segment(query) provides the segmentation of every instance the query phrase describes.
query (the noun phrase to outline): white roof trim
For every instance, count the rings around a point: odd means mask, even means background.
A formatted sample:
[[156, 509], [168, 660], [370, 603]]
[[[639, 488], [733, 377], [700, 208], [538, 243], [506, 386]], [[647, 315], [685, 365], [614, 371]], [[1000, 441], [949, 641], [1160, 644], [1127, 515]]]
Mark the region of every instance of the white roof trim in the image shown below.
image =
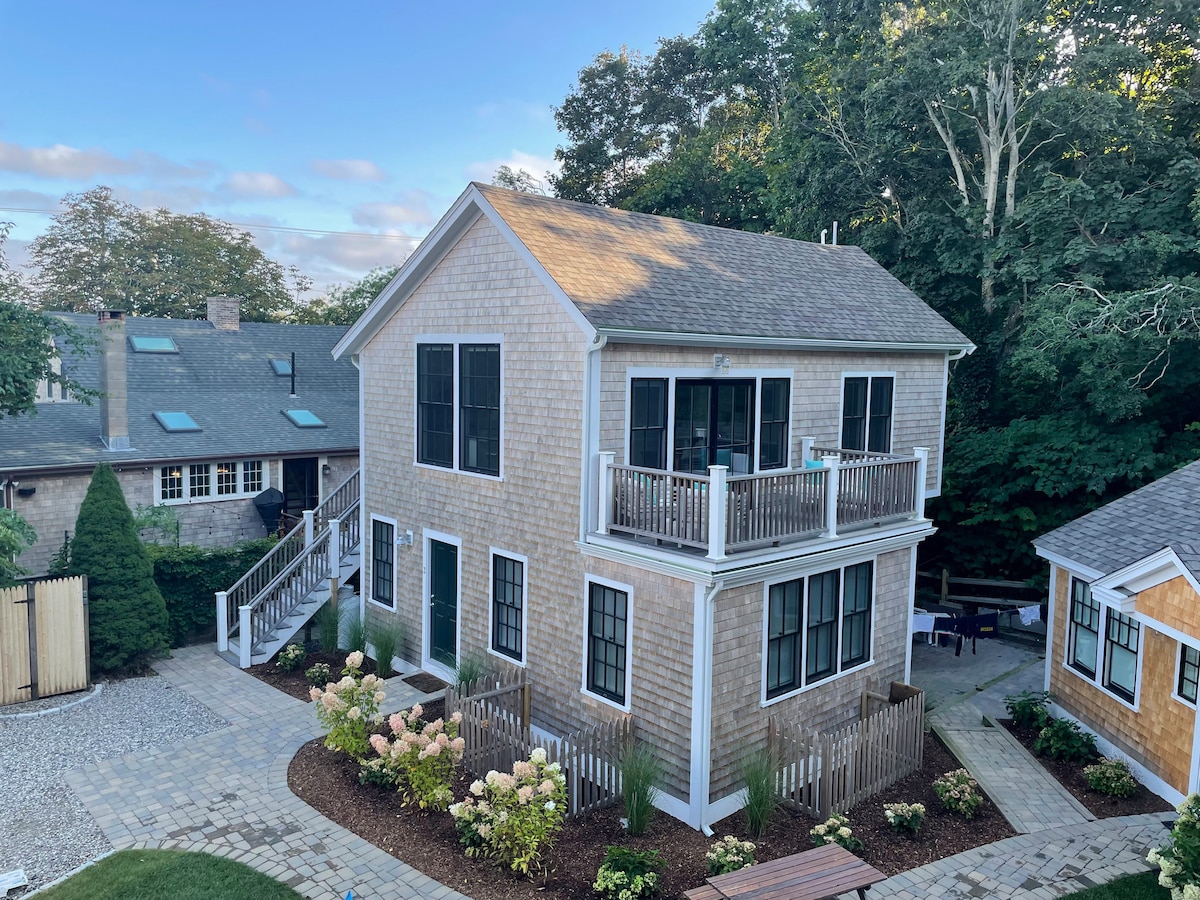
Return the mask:
[[606, 327], [601, 327], [596, 331], [615, 343], [639, 343], [690, 346], [716, 346], [826, 350], [874, 350], [898, 352], [939, 352], [944, 353], [965, 351], [968, 355], [978, 348], [972, 343], [938, 343], [859, 341], [741, 335], [674, 332]]
[[1065, 569], [1091, 583], [1097, 579], [1104, 577], [1105, 573], [1069, 559], [1058, 554], [1038, 547], [1035, 540], [1034, 544], [1036, 554], [1052, 564]]
[[1200, 584], [1180, 559], [1171, 547], [1166, 547], [1108, 575], [1104, 576], [1093, 583], [1093, 591], [1098, 587], [1104, 592], [1129, 597], [1167, 582], [1181, 576], [1185, 578], [1196, 592], [1200, 595]]

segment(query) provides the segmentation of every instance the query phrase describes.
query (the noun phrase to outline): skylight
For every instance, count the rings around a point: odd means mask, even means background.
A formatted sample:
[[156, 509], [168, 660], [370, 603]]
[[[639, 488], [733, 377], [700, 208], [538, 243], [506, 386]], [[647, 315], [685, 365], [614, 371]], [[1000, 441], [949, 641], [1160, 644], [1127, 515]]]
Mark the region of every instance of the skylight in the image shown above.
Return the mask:
[[292, 373], [292, 367], [289, 359], [285, 359], [271, 358], [270, 363], [275, 375], [280, 376], [290, 376]]
[[169, 337], [137, 336], [130, 335], [129, 339], [134, 352], [145, 353], [179, 353], [178, 348], [173, 339]]
[[188, 413], [181, 411], [166, 412], [158, 411], [153, 415], [166, 432], [185, 432], [200, 431], [201, 429]]
[[311, 411], [306, 409], [289, 409], [283, 411], [292, 423], [298, 427], [305, 428], [310, 428], [327, 427], [325, 423]]

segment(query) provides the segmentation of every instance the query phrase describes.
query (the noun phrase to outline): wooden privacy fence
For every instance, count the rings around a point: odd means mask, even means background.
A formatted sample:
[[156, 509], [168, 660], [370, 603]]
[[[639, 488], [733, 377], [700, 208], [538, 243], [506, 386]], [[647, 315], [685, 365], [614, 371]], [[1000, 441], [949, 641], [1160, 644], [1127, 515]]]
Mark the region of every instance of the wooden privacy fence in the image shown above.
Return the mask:
[[814, 817], [825, 819], [834, 812], [844, 813], [860, 802], [880, 792], [920, 768], [923, 758], [924, 728], [924, 694], [906, 685], [893, 682], [889, 696], [863, 692], [864, 711], [872, 700], [887, 702], [883, 709], [862, 719], [857, 723], [827, 734], [805, 731], [801, 725], [780, 723], [774, 716], [768, 720], [768, 748], [779, 765], [775, 789], [785, 802]]
[[0, 589], [0, 704], [8, 704], [85, 689], [90, 683], [87, 585], [85, 575], [67, 578], [33, 581], [10, 588]]
[[566, 778], [568, 817], [572, 818], [617, 802], [622, 795], [618, 758], [632, 736], [632, 718], [627, 716], [586, 728], [561, 738], [534, 735], [530, 726], [530, 686], [522, 673], [509, 677], [489, 676], [458, 688], [451, 686], [445, 692], [447, 718], [457, 710], [463, 716], [458, 730], [465, 743], [463, 765], [474, 774], [482, 778], [490, 769], [509, 772], [516, 761], [528, 759], [535, 747], [545, 749], [548, 761], [559, 763]]

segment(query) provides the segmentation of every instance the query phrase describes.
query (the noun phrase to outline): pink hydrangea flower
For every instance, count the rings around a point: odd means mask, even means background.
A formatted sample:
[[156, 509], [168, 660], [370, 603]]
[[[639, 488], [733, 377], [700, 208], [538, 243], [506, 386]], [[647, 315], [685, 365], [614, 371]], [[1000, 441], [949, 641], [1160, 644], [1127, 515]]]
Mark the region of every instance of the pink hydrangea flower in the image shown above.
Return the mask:
[[513, 775], [519, 779], [528, 779], [534, 777], [536, 771], [534, 766], [530, 763], [525, 761], [517, 761], [513, 766]]
[[311, 687], [309, 694], [310, 700], [317, 700], [322, 696], [322, 692], [320, 688], [316, 687]]
[[415, 718], [420, 718], [423, 712], [423, 705], [417, 704], [411, 708], [410, 715]]
[[459, 711], [455, 711], [450, 718], [450, 722], [456, 725], [461, 723], [462, 719], [462, 713]]
[[347, 668], [357, 669], [361, 669], [364, 659], [364, 654], [360, 651], [354, 651], [347, 656], [346, 661]]
[[371, 746], [380, 757], [385, 756], [389, 754], [391, 748], [389, 743], [383, 735], [377, 734], [373, 734], [369, 740]]
[[535, 792], [533, 786], [527, 785], [518, 789], [517, 794], [519, 802], [523, 805], [527, 804], [533, 799]]
[[407, 729], [403, 714], [399, 713], [395, 713], [390, 716], [388, 720], [388, 724], [391, 731], [395, 734], [399, 734]]
[[462, 754], [465, 750], [465, 740], [460, 737], [456, 737], [450, 743], [451, 748], [455, 753]]
[[539, 793], [543, 795], [550, 795], [554, 793], [556, 789], [556, 786], [553, 780], [549, 779], [544, 779], [538, 787]]

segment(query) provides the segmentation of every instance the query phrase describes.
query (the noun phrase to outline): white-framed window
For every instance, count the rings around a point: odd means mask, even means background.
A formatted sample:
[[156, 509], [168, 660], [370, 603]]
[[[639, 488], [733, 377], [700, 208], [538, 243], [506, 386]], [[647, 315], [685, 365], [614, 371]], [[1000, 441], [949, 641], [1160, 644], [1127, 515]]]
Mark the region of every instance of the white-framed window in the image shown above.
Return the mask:
[[763, 703], [770, 703], [871, 664], [873, 651], [874, 562], [866, 561], [841, 568], [766, 585], [764, 598]]
[[524, 665], [525, 655], [527, 588], [527, 557], [491, 547], [490, 554], [491, 567], [490, 576], [490, 633], [489, 648], [490, 652], [518, 665]]
[[1141, 626], [1137, 619], [1122, 613], [1095, 598], [1088, 583], [1072, 577], [1067, 623], [1067, 642], [1064, 666], [1076, 675], [1132, 708], [1137, 709], [1140, 667]]
[[396, 522], [390, 518], [372, 514], [371, 519], [370, 549], [371, 555], [370, 586], [369, 598], [372, 602], [391, 610], [396, 609], [396, 544], [395, 540]]
[[895, 383], [895, 373], [843, 373], [840, 448], [882, 453], [891, 453]]
[[1178, 699], [1193, 706], [1197, 705], [1198, 688], [1200, 688], [1200, 649], [1195, 648], [1181, 642], [1178, 653], [1174, 696]]
[[502, 476], [503, 392], [502, 363], [502, 341], [498, 336], [460, 336], [420, 337], [416, 347], [416, 464], [498, 478]]
[[223, 460], [214, 462], [173, 463], [156, 467], [156, 503], [170, 505], [213, 500], [239, 499], [256, 495], [268, 486], [267, 468], [263, 460]]
[[632, 638], [633, 587], [588, 575], [585, 583], [584, 663], [583, 689], [585, 693], [626, 711], [630, 708], [630, 663]]

